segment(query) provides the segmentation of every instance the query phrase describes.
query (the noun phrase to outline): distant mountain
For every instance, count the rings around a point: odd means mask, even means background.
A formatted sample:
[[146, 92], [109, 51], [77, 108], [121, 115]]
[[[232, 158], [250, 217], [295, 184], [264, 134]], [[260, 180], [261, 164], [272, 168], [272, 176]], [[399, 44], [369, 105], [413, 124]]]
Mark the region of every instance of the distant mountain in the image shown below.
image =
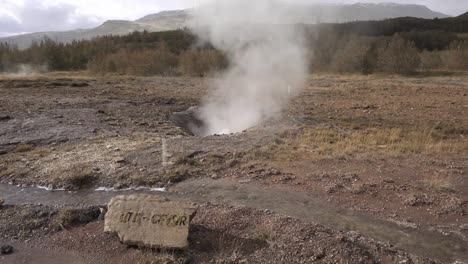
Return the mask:
[[[354, 21], [381, 20], [389, 18], [404, 17], [412, 17], [432, 19], [435, 18], [445, 18], [449, 16], [433, 11], [426, 7], [421, 5], [398, 4], [392, 3], [371, 4], [367, 3], [357, 3], [355, 4], [337, 4], [333, 5], [325, 4], [293, 5], [286, 5], [282, 7], [287, 9], [290, 16], [285, 23], [302, 23], [307, 24], [330, 23], [338, 23]], [[81, 29], [69, 31], [57, 32], [43, 32], [0, 38], [0, 42], [5, 42], [17, 45], [21, 48], [27, 47], [34, 41], [40, 41], [46, 37], [59, 42], [69, 42], [74, 40], [91, 39], [98, 36], [109, 35], [124, 35], [136, 31], [148, 31], [152, 32], [163, 31], [178, 29], [185, 27], [189, 16], [187, 10], [179, 10], [177, 11], [166, 11], [149, 15], [135, 21], [130, 21], [112, 20], [92, 29]]]
[[450, 16], [434, 11], [422, 5], [408, 4], [382, 3], [378, 4], [372, 3], [355, 3], [357, 4], [343, 5], [330, 5], [320, 4], [309, 6], [304, 6], [302, 9], [298, 10], [301, 17], [299, 18], [307, 24], [316, 23], [342, 23], [356, 21], [380, 20], [392, 18], [405, 17], [411, 17], [431, 19], [436, 18], [445, 18]]
[[453, 18], [455, 20], [459, 20], [468, 21], [468, 12], [465, 13], [457, 17]]
[[39, 41], [48, 38], [55, 41], [66, 43], [75, 40], [85, 40], [94, 38], [99, 36], [110, 35], [125, 35], [135, 31], [148, 31], [152, 32], [172, 30], [179, 27], [175, 24], [167, 26], [164, 20], [161, 24], [155, 23], [146, 23], [135, 21], [114, 20], [110, 20], [105, 22], [101, 25], [95, 28], [89, 29], [80, 29], [68, 31], [46, 32], [41, 32], [8, 37], [4, 38], [0, 38], [0, 42], [4, 42], [17, 45], [18, 47], [23, 48], [30, 46], [33, 41]]

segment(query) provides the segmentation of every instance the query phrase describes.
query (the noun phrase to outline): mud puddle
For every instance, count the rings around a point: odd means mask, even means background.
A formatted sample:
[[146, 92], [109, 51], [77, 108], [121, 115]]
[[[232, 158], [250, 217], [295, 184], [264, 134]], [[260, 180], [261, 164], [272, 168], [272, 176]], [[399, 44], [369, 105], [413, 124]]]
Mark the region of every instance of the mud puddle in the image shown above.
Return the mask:
[[[411, 253], [439, 260], [443, 262], [468, 261], [468, 249], [465, 241], [458, 237], [453, 235], [446, 236], [439, 233], [400, 225], [393, 222], [378, 219], [345, 210], [339, 210], [331, 207], [325, 203], [318, 201], [306, 193], [282, 188], [267, 188], [251, 184], [241, 184], [236, 181], [201, 179], [181, 183], [172, 188], [170, 192], [149, 192], [151, 193], [170, 197], [175, 200], [186, 200], [201, 203], [209, 202], [213, 203], [245, 206], [263, 210], [271, 210], [277, 213], [321, 224], [335, 230], [355, 231], [379, 241], [388, 241], [397, 248]], [[0, 185], [0, 194], [9, 204], [40, 203], [46, 205], [64, 205], [69, 204], [98, 205], [108, 203], [111, 198], [120, 194], [143, 193], [139, 191], [113, 192], [82, 191], [77, 193], [47, 191], [34, 188], [23, 188], [7, 185]]]

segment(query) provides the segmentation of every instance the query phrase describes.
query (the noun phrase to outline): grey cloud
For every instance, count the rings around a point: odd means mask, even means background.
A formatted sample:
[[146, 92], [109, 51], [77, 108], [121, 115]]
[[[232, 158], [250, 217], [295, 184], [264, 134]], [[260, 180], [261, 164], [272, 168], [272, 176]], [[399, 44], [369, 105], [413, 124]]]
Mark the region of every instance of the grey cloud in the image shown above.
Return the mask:
[[15, 20], [9, 17], [0, 17], [0, 31], [2, 31], [0, 34], [4, 35], [8, 35], [8, 34], [17, 32], [21, 32], [21, 25]]
[[53, 31], [69, 30], [79, 28], [89, 28], [97, 25], [94, 21], [93, 23], [90, 17], [81, 16], [75, 14], [76, 7], [72, 6], [73, 5], [62, 4], [46, 8], [41, 5], [39, 0], [30, 0], [26, 2], [25, 7], [18, 10], [15, 14], [21, 21], [20, 22], [8, 17], [0, 17], [0, 31], [5, 35], [26, 32]]
[[7, 37], [11, 35], [10, 33], [2, 32], [0, 32], [0, 38], [3, 37]]

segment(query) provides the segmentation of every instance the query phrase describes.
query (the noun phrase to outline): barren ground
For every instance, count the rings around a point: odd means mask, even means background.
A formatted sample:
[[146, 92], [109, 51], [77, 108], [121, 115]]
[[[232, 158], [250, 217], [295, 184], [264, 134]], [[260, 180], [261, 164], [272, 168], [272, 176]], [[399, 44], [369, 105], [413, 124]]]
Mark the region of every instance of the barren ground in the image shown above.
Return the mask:
[[[395, 224], [403, 229], [435, 233], [426, 243], [434, 243], [439, 235], [463, 245], [468, 243], [468, 76], [406, 78], [383, 76], [342, 76], [320, 75], [311, 76], [307, 87], [279, 117], [239, 134], [201, 138], [188, 135], [169, 121], [170, 114], [199, 104], [207, 90], [207, 79], [179, 77], [134, 78], [130, 77], [66, 77], [53, 75], [24, 78], [0, 77], [0, 182], [24, 186], [37, 185], [70, 190], [88, 190], [103, 186], [118, 189], [140, 186], [161, 187], [182, 196], [202, 180], [205, 184], [218, 183], [213, 189], [223, 190], [225, 183], [261, 189], [283, 191], [281, 200], [296, 199], [294, 193], [307, 195], [307, 199], [338, 211], [343, 210], [366, 218]], [[65, 230], [53, 228], [55, 219], [60, 217], [56, 207], [11, 204], [0, 210], [0, 242], [14, 244], [20, 251], [4, 259], [15, 262], [22, 256], [20, 252], [50, 252], [45, 263], [60, 263], [60, 257], [82, 263], [112, 263], [113, 257], [124, 263], [159, 263], [191, 261], [195, 263], [309, 263], [313, 261], [325, 263], [418, 263], [468, 261], [467, 247], [456, 248], [441, 255], [410, 247], [396, 247], [371, 234], [350, 233], [344, 226], [326, 225], [320, 216], [300, 214], [307, 209], [307, 201], [292, 206], [291, 210], [276, 208], [267, 200], [275, 198], [275, 192], [262, 192], [262, 199], [254, 196], [242, 199], [228, 192], [219, 191], [209, 201], [220, 205], [203, 204], [201, 213], [196, 217], [190, 252], [152, 252], [126, 248], [107, 235], [101, 234], [102, 222], [91, 220], [90, 224], [80, 222]], [[168, 164], [163, 167], [162, 154], [164, 147], [169, 157]], [[34, 223], [14, 221], [25, 216]]]

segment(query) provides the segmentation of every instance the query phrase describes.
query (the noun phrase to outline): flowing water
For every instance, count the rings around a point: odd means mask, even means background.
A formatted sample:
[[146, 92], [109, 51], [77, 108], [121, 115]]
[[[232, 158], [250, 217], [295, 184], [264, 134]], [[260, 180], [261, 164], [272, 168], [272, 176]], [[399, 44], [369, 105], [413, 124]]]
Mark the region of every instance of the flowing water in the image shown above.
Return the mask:
[[[325, 203], [316, 200], [306, 193], [279, 188], [267, 188], [250, 184], [241, 184], [234, 181], [201, 179], [181, 183], [172, 188], [171, 192], [145, 192], [169, 197], [172, 199], [202, 203], [207, 202], [246, 206], [264, 210], [269, 209], [281, 214], [287, 215], [308, 221], [315, 222], [331, 228], [347, 231], [357, 231], [364, 235], [380, 241], [388, 241], [398, 248], [408, 252], [446, 262], [463, 261], [468, 261], [468, 247], [465, 241], [454, 235], [443, 235], [437, 232], [428, 231], [399, 225], [393, 222], [382, 220], [345, 210], [338, 210]], [[140, 191], [110, 192], [84, 191], [77, 192], [55, 191], [48, 191], [35, 188], [21, 188], [9, 185], [0, 185], [0, 195], [5, 198], [8, 204], [22, 204], [27, 203], [49, 205], [65, 205], [70, 204], [99, 205], [108, 203], [111, 198], [119, 194], [143, 193]]]

